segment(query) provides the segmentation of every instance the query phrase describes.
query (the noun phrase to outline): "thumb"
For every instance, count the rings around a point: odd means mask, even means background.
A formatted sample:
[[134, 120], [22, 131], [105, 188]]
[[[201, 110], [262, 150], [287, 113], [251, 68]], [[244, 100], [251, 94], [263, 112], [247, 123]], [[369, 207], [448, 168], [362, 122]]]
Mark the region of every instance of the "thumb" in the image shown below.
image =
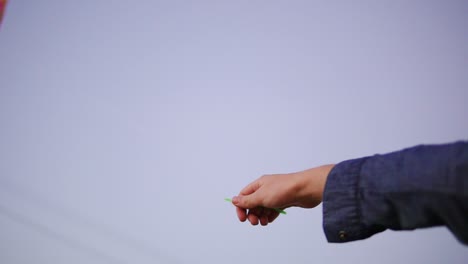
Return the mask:
[[246, 209], [251, 209], [257, 207], [261, 205], [260, 200], [256, 194], [257, 193], [253, 193], [249, 195], [241, 195], [233, 197], [232, 201], [234, 205]]

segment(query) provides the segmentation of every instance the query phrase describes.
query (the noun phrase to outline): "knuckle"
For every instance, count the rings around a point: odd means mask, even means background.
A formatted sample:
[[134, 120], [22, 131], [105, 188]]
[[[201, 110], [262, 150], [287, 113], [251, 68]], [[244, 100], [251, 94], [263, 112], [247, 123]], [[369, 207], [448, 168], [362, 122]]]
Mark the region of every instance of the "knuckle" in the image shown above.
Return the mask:
[[258, 183], [259, 181], [259, 184], [266, 182], [271, 176], [270, 174], [266, 174], [264, 175], [263, 175], [260, 177]]

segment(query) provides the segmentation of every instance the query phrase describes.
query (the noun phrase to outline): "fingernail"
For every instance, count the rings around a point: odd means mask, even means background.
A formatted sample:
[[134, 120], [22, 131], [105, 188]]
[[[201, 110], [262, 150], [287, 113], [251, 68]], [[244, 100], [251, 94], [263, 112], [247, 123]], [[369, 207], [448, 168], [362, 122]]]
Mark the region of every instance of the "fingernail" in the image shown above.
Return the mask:
[[234, 204], [238, 205], [237, 204], [239, 203], [240, 199], [238, 196], [236, 196], [232, 198], [233, 205]]

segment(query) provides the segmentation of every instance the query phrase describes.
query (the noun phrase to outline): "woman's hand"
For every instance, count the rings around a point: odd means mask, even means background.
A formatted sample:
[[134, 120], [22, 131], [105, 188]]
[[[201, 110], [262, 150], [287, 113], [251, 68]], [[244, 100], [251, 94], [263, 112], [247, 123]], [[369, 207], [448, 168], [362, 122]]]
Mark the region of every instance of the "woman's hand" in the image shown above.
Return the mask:
[[321, 203], [326, 180], [334, 165], [326, 165], [299, 172], [287, 174], [281, 174], [267, 175], [263, 176], [251, 183], [241, 190], [238, 196], [233, 197], [233, 203], [236, 207], [237, 215], [240, 221], [244, 222], [248, 219], [252, 225], [258, 225], [259, 221], [262, 226], [272, 222], [278, 217], [279, 213], [271, 208], [277, 208], [282, 209], [293, 206], [308, 208], [313, 208]]

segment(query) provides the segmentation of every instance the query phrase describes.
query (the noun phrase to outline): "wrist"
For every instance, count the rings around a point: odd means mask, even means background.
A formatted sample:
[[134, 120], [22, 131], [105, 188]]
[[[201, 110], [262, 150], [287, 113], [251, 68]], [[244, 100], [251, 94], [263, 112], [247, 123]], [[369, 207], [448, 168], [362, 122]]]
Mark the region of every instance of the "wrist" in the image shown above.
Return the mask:
[[329, 174], [333, 168], [335, 164], [330, 164], [317, 167], [296, 173], [298, 178], [297, 183], [297, 196], [298, 206], [306, 208], [311, 208], [316, 206], [321, 203], [326, 182]]
[[328, 176], [333, 168], [334, 168], [335, 164], [327, 164], [329, 165], [324, 165], [318, 168], [320, 171], [318, 178], [318, 188], [317, 193], [319, 194], [320, 200], [321, 202], [323, 199], [323, 195], [325, 188], [326, 183], [328, 178]]

